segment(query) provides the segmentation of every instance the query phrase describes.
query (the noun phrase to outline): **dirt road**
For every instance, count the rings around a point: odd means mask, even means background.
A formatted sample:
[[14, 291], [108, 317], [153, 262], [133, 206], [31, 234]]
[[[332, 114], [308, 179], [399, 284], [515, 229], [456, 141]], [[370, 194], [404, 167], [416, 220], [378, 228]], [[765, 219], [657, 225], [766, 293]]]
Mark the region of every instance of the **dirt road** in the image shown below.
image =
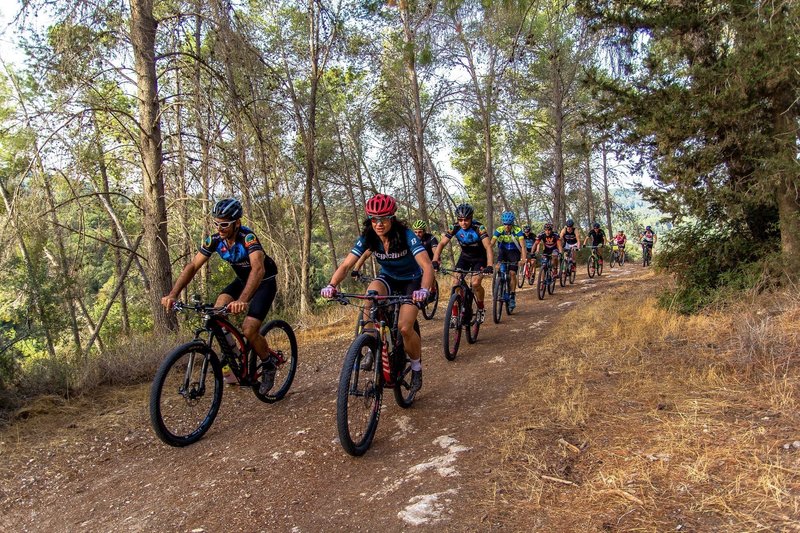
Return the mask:
[[422, 323], [424, 386], [411, 410], [401, 410], [387, 394], [376, 438], [364, 458], [348, 457], [338, 444], [335, 419], [335, 391], [340, 364], [350, 337], [345, 334], [324, 344], [300, 346], [298, 374], [286, 399], [270, 406], [259, 402], [248, 389], [226, 388], [220, 413], [208, 434], [197, 444], [179, 450], [162, 444], [152, 433], [147, 412], [148, 386], [131, 387], [111, 393], [100, 406], [61, 409], [58, 415], [21, 422], [1, 434], [0, 529], [7, 531], [358, 531], [427, 529], [439, 531], [531, 530], [532, 518], [522, 516], [495, 522], [485, 510], [493, 489], [487, 480], [498, 460], [493, 430], [514, 416], [510, 397], [545, 354], [536, 352], [543, 325], [555, 324], [562, 310], [584, 304], [625, 281], [644, 275], [641, 266], [627, 265], [590, 280], [580, 271], [575, 285], [561, 288], [541, 302], [527, 285], [519, 294], [517, 311], [496, 326], [488, 316], [476, 345], [463, 343], [456, 362], [447, 362], [441, 354], [442, 301], [435, 320]]

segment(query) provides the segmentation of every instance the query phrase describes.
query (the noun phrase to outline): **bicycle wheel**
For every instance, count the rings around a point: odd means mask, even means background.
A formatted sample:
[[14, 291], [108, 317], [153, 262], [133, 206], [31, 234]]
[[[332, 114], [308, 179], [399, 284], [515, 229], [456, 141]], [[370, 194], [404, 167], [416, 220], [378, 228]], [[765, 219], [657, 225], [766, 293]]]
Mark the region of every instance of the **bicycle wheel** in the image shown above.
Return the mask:
[[523, 286], [528, 273], [528, 262], [526, 262], [523, 267], [522, 271], [518, 271], [517, 274], [517, 288], [521, 289]]
[[588, 259], [587, 265], [587, 269], [589, 277], [589, 278], [593, 278], [595, 274], [596, 270], [595, 264], [594, 255], [590, 255]]
[[537, 288], [538, 298], [543, 301], [546, 290], [546, 266], [539, 269], [538, 283]]
[[528, 282], [529, 286], [534, 286], [536, 282], [536, 264], [537, 263], [533, 262], [530, 267], [528, 271]]
[[[362, 456], [370, 446], [377, 428], [381, 406], [383, 388], [381, 373], [380, 347], [376, 338], [368, 334], [360, 334], [351, 344], [346, 354], [339, 380], [337, 395], [337, 428], [341, 446], [350, 456]], [[372, 357], [372, 368], [361, 370], [362, 361], [371, 351]]]
[[614, 263], [617, 261], [617, 252], [615, 251], [611, 253], [611, 255], [609, 263], [609, 267], [610, 269], [613, 268]]
[[422, 309], [422, 313], [425, 319], [429, 320], [433, 319], [436, 313], [438, 307], [439, 299], [439, 289], [438, 280], [434, 280], [432, 299], [430, 299]]
[[461, 321], [463, 316], [462, 297], [455, 291], [451, 296], [448, 303], [443, 323], [443, 344], [444, 354], [447, 360], [451, 361], [455, 359], [459, 348], [461, 337]]
[[255, 353], [251, 351], [251, 374], [253, 378], [252, 390], [257, 398], [266, 403], [273, 403], [282, 399], [286, 394], [291, 386], [297, 369], [298, 351], [296, 338], [292, 328], [288, 323], [282, 320], [272, 320], [260, 326], [260, 334], [265, 337], [271, 356], [277, 359], [277, 363], [271, 362], [276, 365], [276, 372], [273, 386], [267, 394], [263, 395], [259, 392], [261, 374], [264, 370], [265, 362], [259, 360]]
[[601, 276], [603, 271], [604, 265], [604, 261], [603, 263], [600, 256], [597, 261], [597, 266], [596, 264], [597, 272], [597, 276]]
[[551, 296], [554, 292], [554, 290], [556, 282], [556, 278], [557, 276], [550, 269], [550, 274], [548, 277], [547, 291]]
[[500, 322], [502, 313], [505, 295], [505, 283], [502, 274], [495, 274], [493, 281], [492, 296], [492, 310], [493, 320], [496, 325]]
[[574, 260], [570, 260], [568, 267], [569, 273], [568, 275], [570, 284], [574, 284], [576, 277], [576, 270], [577, 272], [576, 266]]
[[149, 408], [151, 421], [155, 434], [166, 444], [178, 447], [189, 445], [200, 439], [210, 427], [218, 413], [221, 404], [223, 389], [223, 379], [221, 365], [217, 357], [203, 341], [194, 341], [178, 347], [169, 354], [159, 367], [151, 386]]
[[[408, 408], [413, 404], [414, 398], [411, 394], [411, 379], [412, 375], [411, 362], [410, 358], [406, 354], [403, 345], [402, 337], [400, 337], [395, 348], [395, 353], [394, 357], [403, 357], [403, 363], [402, 368], [395, 378], [394, 395], [396, 403], [402, 408]], [[414, 331], [419, 335], [420, 331], [418, 322], [414, 321]]]
[[510, 306], [510, 299], [512, 294], [511, 290], [512, 286], [509, 276], [506, 281], [506, 293], [508, 296], [505, 301], [505, 307], [507, 315], [512, 315], [513, 311]]
[[559, 280], [559, 284], [561, 287], [565, 287], [567, 282], [567, 263], [566, 259], [562, 258], [559, 264], [559, 272], [558, 276]]
[[469, 308], [465, 302], [464, 308], [462, 312], [464, 317], [469, 316], [469, 320], [463, 319], [468, 324], [466, 328], [467, 336], [467, 342], [470, 344], [474, 344], [477, 340], [481, 324], [477, 315], [477, 303], [473, 294], [470, 292], [468, 303], [469, 301]]

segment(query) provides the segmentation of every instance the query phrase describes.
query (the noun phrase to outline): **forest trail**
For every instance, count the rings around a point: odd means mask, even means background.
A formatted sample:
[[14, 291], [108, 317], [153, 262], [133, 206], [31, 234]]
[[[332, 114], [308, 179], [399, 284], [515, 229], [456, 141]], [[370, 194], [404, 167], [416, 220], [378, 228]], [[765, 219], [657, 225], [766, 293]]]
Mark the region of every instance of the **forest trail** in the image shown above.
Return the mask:
[[[535, 529], [535, 516], [490, 513], [493, 490], [490, 476], [500, 459], [495, 435], [516, 416], [512, 395], [529, 379], [529, 370], [541, 370], [558, 354], [544, 353], [537, 346], [545, 335], [564, 334], [559, 319], [565, 309], [590, 305], [599, 295], [624, 288], [635, 297], [653, 277], [652, 272], [630, 264], [589, 280], [581, 270], [574, 285], [557, 289], [542, 302], [528, 285], [518, 293], [518, 309], [496, 326], [488, 315], [476, 345], [463, 342], [456, 362], [445, 361], [441, 347], [441, 322], [446, 302], [442, 301], [434, 321], [422, 321], [424, 385], [412, 409], [401, 410], [388, 393], [374, 443], [363, 458], [347, 457], [338, 443], [335, 418], [336, 386], [342, 358], [351, 337], [344, 333], [325, 343], [300, 346], [299, 368], [292, 388], [284, 400], [269, 406], [258, 401], [249, 389], [226, 387], [219, 417], [202, 441], [185, 448], [172, 448], [161, 443], [151, 431], [147, 410], [148, 385], [126, 387], [110, 393], [95, 406], [84, 402], [13, 425], [0, 434], [2, 475], [0, 479], [0, 529], [7, 531], [357, 531], [426, 529], [455, 531], [488, 530], [518, 531]], [[440, 275], [442, 288], [449, 282]]]

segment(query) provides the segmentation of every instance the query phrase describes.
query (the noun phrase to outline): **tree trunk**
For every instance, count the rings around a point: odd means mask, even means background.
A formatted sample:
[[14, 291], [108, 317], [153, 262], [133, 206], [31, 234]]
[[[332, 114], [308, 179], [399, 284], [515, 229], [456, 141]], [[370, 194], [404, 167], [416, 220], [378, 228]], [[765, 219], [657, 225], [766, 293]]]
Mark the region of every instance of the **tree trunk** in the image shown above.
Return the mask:
[[[203, 93], [201, 82], [201, 65], [199, 61], [194, 61], [194, 124], [200, 149], [200, 174], [202, 201], [201, 210], [204, 232], [207, 234], [211, 232], [210, 220], [211, 200], [209, 193], [210, 185], [210, 150], [208, 136], [208, 130], [205, 126], [203, 120], [207, 113], [202, 97]], [[198, 12], [195, 17], [194, 40], [194, 50], [197, 57], [201, 57], [202, 43], [202, 20], [201, 9], [204, 4], [202, 0], [197, 0], [195, 8]], [[200, 272], [200, 292], [204, 298], [209, 298], [208, 283], [210, 272], [210, 263], [206, 262]]]
[[585, 165], [584, 169], [586, 189], [585, 188], [586, 200], [586, 204], [588, 223], [588, 227], [591, 227], [595, 221], [593, 201], [592, 183], [591, 174], [590, 157], [591, 159], [591, 151], [587, 142], [586, 144]]
[[554, 171], [554, 183], [553, 218], [552, 223], [558, 226], [562, 224], [565, 218], [565, 190], [563, 144], [564, 116], [563, 102], [564, 98], [564, 91], [561, 77], [559, 56], [557, 48], [551, 51], [553, 58], [551, 63], [553, 91], [552, 106], [551, 110], [554, 129], [554, 151], [553, 155]]
[[796, 279], [800, 270], [800, 166], [797, 160], [797, 144], [800, 140], [800, 132], [797, 128], [797, 103], [793, 99], [792, 91], [787, 90], [784, 97], [773, 104], [774, 140], [773, 140], [777, 158], [779, 162], [777, 187], [775, 191], [779, 214], [779, 223], [781, 238], [781, 247], [786, 271], [789, 276]]
[[131, 14], [130, 28], [136, 75], [140, 130], [139, 136], [143, 185], [143, 220], [144, 242], [148, 257], [147, 267], [151, 284], [148, 296], [156, 332], [163, 332], [177, 329], [175, 314], [167, 313], [160, 301], [162, 296], [170, 291], [172, 286], [171, 266], [169, 257], [167, 223], [163, 176], [163, 159], [155, 53], [157, 22], [153, 16], [153, 0], [130, 0]]
[[604, 197], [605, 203], [606, 218], [608, 233], [609, 237], [613, 237], [614, 234], [612, 224], [612, 205], [609, 188], [608, 172], [607, 159], [608, 151], [605, 143], [602, 143], [601, 148], [602, 152], [603, 170]]
[[424, 129], [420, 98], [420, 92], [416, 68], [416, 52], [415, 31], [411, 26], [411, 17], [407, 0], [400, 0], [399, 5], [400, 16], [403, 26], [404, 50], [404, 64], [409, 85], [410, 99], [413, 105], [413, 122], [411, 154], [415, 173], [415, 186], [418, 203], [418, 217], [422, 220], [427, 220], [427, 208], [426, 189], [424, 169], [424, 143], [423, 139]]

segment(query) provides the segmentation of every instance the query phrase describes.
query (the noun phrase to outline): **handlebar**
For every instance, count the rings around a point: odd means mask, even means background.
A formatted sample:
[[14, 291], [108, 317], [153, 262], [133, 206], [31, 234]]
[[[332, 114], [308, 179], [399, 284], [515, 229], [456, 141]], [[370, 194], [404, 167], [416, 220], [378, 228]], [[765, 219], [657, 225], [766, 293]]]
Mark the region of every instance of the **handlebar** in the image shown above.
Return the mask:
[[172, 306], [172, 308], [175, 312], [190, 311], [194, 311], [200, 313], [208, 313], [211, 315], [220, 315], [225, 316], [229, 314], [227, 307], [228, 306], [216, 307], [211, 304], [203, 304], [199, 303], [193, 304], [189, 304], [179, 301], [175, 301]]
[[403, 295], [389, 295], [367, 294], [341, 293], [337, 292], [330, 301], [336, 301], [343, 305], [356, 305], [350, 299], [361, 300], [369, 300], [376, 306], [389, 306], [397, 304], [412, 304], [421, 307], [425, 302], [414, 302], [411, 296]]
[[458, 269], [450, 269], [441, 267], [439, 272], [443, 274], [462, 274], [471, 276], [476, 275], [485, 275], [486, 273], [479, 271], [468, 270]]

